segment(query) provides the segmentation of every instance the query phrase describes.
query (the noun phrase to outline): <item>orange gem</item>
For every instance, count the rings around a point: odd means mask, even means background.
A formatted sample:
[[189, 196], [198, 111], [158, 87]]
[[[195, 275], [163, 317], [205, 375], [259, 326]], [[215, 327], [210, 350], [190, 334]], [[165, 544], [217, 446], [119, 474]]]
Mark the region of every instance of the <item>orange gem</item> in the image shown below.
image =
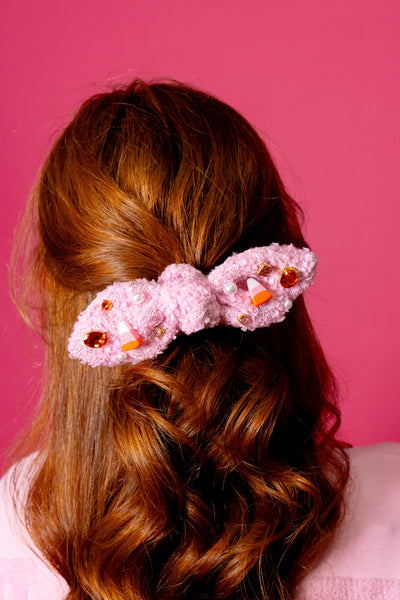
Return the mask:
[[257, 275], [265, 277], [269, 275], [272, 271], [272, 266], [269, 264], [264, 262], [259, 265], [258, 265], [256, 273]]
[[106, 299], [106, 300], [103, 301], [101, 306], [104, 311], [110, 310], [111, 309], [113, 305], [111, 301]]
[[85, 345], [86, 345], [91, 348], [98, 348], [103, 346], [106, 344], [107, 340], [106, 334], [104, 332], [96, 331], [91, 331], [93, 332], [88, 332], [85, 337], [84, 340]]
[[299, 277], [298, 271], [295, 268], [291, 267], [287, 267], [289, 268], [285, 268], [281, 276], [280, 283], [282, 287], [287, 288], [293, 287], [298, 281]]

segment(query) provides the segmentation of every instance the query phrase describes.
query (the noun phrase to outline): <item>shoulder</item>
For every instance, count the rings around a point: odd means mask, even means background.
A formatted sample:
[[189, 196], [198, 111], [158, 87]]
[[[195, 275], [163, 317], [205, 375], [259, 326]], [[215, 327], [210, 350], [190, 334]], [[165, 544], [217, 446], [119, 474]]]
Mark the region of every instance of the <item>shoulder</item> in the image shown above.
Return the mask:
[[31, 456], [23, 460], [10, 469], [0, 480], [0, 598], [11, 597], [23, 600], [60, 600], [66, 596], [67, 590], [65, 582], [47, 566], [40, 554], [35, 548], [20, 520], [13, 501], [11, 489], [15, 475], [19, 472], [17, 494], [17, 505], [22, 503], [27, 488], [35, 457]]
[[364, 558], [358, 562], [360, 571], [368, 565], [368, 569], [384, 576], [400, 576], [400, 444], [392, 443], [386, 443], [350, 449], [350, 480], [347, 493], [346, 512], [341, 535], [338, 540], [342, 543], [346, 542], [346, 548], [358, 549]]
[[[346, 492], [343, 521], [329, 549], [321, 561], [305, 579], [300, 588], [307, 591], [307, 595], [298, 597], [317, 598], [371, 598], [384, 597], [389, 600], [400, 597], [400, 443], [385, 443], [349, 449], [350, 467], [350, 478]], [[312, 593], [312, 589], [319, 590], [317, 594]], [[339, 590], [337, 597], [334, 593]]]
[[400, 443], [394, 442], [385, 442], [369, 445], [349, 448], [347, 449], [351, 462], [352, 466], [356, 466], [359, 464], [370, 464], [382, 460], [389, 465], [397, 463], [398, 466], [400, 459]]
[[360, 510], [365, 517], [373, 518], [377, 510], [384, 511], [385, 516], [390, 519], [393, 513], [398, 516], [400, 508], [400, 443], [383, 443], [348, 449], [350, 461], [350, 479], [347, 497], [349, 511]]

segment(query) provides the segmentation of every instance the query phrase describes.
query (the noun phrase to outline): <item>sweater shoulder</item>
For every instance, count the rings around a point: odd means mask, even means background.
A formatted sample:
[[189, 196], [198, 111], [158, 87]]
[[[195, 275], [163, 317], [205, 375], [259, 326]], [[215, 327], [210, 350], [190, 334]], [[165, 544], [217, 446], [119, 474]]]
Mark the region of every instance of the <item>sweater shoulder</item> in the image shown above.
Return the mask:
[[[345, 496], [344, 517], [333, 541], [321, 560], [300, 584], [298, 599], [319, 600], [341, 598], [362, 598], [366, 600], [383, 597], [389, 600], [400, 598], [400, 443], [384, 443], [349, 449], [350, 467], [350, 477]], [[339, 590], [337, 596], [335, 590]]]
[[16, 464], [0, 479], [0, 598], [13, 597], [23, 600], [62, 600], [67, 594], [68, 589], [64, 580], [48, 566], [40, 553], [35, 547], [24, 526], [21, 511], [32, 474], [35, 467], [35, 456], [31, 455]]

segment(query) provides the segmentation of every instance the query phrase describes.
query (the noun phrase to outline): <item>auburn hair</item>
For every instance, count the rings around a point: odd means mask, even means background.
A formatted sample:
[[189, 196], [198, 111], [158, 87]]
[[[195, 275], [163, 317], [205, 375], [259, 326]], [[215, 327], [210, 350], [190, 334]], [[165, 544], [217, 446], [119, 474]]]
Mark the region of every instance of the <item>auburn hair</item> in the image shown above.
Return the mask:
[[21, 240], [25, 256], [22, 311], [31, 310], [33, 296], [47, 350], [46, 380], [39, 412], [23, 444], [25, 454], [35, 451], [29, 488], [21, 516], [37, 548], [69, 584], [68, 600], [293, 599], [296, 585], [328, 545], [340, 521], [343, 493], [348, 475], [348, 462], [335, 437], [340, 422], [334, 379], [316, 337], [302, 298], [298, 298], [284, 322], [251, 332], [220, 326], [188, 336], [180, 335], [162, 355], [135, 365], [92, 368], [68, 357], [67, 342], [77, 316], [100, 291], [111, 283], [139, 278], [156, 279], [168, 264], [185, 262], [206, 273], [233, 253], [274, 242], [306, 246], [299, 224], [300, 208], [288, 195], [266, 146], [252, 126], [235, 110], [209, 94], [174, 81], [146, 83], [136, 79], [129, 85], [94, 96], [85, 102], [54, 144], [40, 175]]

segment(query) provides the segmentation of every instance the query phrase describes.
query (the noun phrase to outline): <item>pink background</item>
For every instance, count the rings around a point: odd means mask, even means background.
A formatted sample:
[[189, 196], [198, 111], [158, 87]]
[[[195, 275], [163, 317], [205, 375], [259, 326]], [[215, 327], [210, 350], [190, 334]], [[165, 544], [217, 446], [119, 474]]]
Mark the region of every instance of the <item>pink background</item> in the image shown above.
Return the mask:
[[6, 0], [2, 8], [1, 54], [3, 90], [1, 96], [1, 164], [3, 168], [0, 229], [1, 361], [0, 450], [4, 448], [28, 419], [35, 404], [43, 357], [37, 341], [24, 332], [7, 294], [7, 265], [13, 232], [54, 132], [65, 124], [83, 99], [106, 86], [138, 75], [145, 78], [168, 76], [200, 86], [232, 104], [256, 125], [273, 150], [290, 191], [305, 209], [307, 219], [306, 236], [320, 260], [317, 284], [306, 294], [318, 333], [341, 386], [343, 418], [341, 437], [355, 444], [400, 439], [399, 368], [399, 262], [398, 255], [399, 209], [398, 195], [399, 149], [399, 6], [396, 0], [246, 0], [124, 0], [41, 0], [37, 2]]

